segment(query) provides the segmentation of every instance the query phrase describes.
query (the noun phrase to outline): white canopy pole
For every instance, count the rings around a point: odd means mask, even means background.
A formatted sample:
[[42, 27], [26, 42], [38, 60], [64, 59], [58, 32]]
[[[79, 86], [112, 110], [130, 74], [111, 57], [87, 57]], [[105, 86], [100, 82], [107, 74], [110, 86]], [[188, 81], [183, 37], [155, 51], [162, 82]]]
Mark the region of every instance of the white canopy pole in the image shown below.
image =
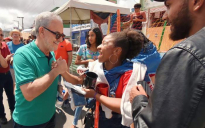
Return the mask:
[[70, 32], [71, 44], [73, 44], [72, 37], [72, 7], [70, 7]]

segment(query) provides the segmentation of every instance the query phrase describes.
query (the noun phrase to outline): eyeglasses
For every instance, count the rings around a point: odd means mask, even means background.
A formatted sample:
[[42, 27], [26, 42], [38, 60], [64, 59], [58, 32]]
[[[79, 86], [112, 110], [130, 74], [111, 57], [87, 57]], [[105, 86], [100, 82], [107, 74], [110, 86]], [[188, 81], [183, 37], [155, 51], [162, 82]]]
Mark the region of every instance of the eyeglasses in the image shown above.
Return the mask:
[[3, 37], [5, 35], [1, 34], [0, 35], [1, 36]]
[[55, 35], [56, 35], [56, 39], [60, 39], [60, 37], [64, 38], [65, 36], [62, 32], [62, 34], [58, 32], [51, 31], [51, 30], [45, 27], [42, 28], [44, 28]]

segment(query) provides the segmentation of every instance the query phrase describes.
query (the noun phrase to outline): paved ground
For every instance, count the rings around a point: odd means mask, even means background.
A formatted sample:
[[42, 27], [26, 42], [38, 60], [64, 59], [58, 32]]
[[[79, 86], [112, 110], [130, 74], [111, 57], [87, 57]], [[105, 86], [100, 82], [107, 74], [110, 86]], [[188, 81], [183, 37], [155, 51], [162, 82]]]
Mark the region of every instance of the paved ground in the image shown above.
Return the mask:
[[[57, 107], [56, 114], [56, 128], [70, 128], [71, 125], [73, 120], [74, 111], [72, 111], [72, 110], [69, 106], [69, 108], [58, 109]], [[7, 98], [4, 92], [3, 97], [3, 102], [5, 107], [6, 117], [8, 120], [8, 124], [4, 125], [2, 125], [2, 128], [13, 128], [13, 121], [11, 120], [10, 111], [8, 105]], [[83, 128], [83, 124], [82, 126], [84, 120], [82, 118], [83, 118], [85, 114], [85, 110], [83, 110], [81, 114], [81, 117], [78, 122], [78, 126], [76, 127], [81, 128]], [[80, 120], [82, 119], [82, 121]]]

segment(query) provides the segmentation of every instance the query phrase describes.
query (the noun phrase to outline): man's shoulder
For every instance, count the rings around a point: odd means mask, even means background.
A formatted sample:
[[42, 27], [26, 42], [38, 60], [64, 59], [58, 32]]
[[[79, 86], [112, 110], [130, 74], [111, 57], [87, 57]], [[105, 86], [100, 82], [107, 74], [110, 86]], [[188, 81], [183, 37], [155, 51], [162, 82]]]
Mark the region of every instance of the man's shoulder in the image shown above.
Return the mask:
[[180, 49], [189, 53], [190, 54], [198, 60], [205, 65], [205, 43], [204, 45], [205, 39], [205, 27], [203, 28], [195, 34], [189, 37], [173, 47], [171, 50], [171, 51], [175, 51], [175, 49]]
[[10, 41], [6, 43], [9, 47], [12, 43], [12, 41]]
[[66, 38], [65, 43], [65, 45], [68, 46], [72, 46], [72, 43], [68, 40]]
[[1, 42], [2, 46], [7, 46], [7, 43], [3, 42]]
[[30, 51], [29, 45], [25, 45], [21, 47], [17, 49], [18, 50], [14, 53], [17, 54], [22, 54], [27, 55], [31, 52]]
[[72, 43], [67, 39], [65, 39], [64, 42], [67, 43]]

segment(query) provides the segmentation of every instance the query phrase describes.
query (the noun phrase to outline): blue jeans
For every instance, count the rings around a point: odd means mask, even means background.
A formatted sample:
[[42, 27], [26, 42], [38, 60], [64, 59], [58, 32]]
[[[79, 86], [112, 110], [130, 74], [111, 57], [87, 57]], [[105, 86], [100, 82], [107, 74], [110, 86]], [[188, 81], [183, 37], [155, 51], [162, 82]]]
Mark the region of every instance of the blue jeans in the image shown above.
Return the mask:
[[[82, 111], [82, 109], [83, 107], [76, 107], [74, 117], [73, 125], [76, 126], [78, 122], [78, 120]], [[87, 105], [84, 107], [89, 108], [92, 108], [95, 104], [95, 99], [91, 98], [87, 98], [89, 99], [86, 99]]]
[[6, 72], [8, 73], [0, 73], [0, 117], [2, 118], [6, 116], [4, 115], [6, 115], [4, 111], [3, 98], [3, 89], [4, 89], [8, 99], [9, 107], [12, 112], [14, 111], [15, 101], [13, 90], [13, 82], [12, 77], [10, 71]]
[[14, 123], [14, 128], [55, 128], [55, 113], [54, 116], [47, 122], [43, 124], [32, 126], [25, 126], [18, 124], [15, 122]]
[[101, 110], [101, 107], [100, 109], [99, 124], [99, 128], [131, 128], [129, 127], [124, 126], [121, 124], [122, 116], [120, 114], [113, 112], [112, 113], [112, 118], [108, 119], [105, 117], [105, 112]]
[[78, 120], [82, 111], [82, 108], [84, 107], [76, 107], [74, 116], [73, 125], [76, 126], [78, 122]]

